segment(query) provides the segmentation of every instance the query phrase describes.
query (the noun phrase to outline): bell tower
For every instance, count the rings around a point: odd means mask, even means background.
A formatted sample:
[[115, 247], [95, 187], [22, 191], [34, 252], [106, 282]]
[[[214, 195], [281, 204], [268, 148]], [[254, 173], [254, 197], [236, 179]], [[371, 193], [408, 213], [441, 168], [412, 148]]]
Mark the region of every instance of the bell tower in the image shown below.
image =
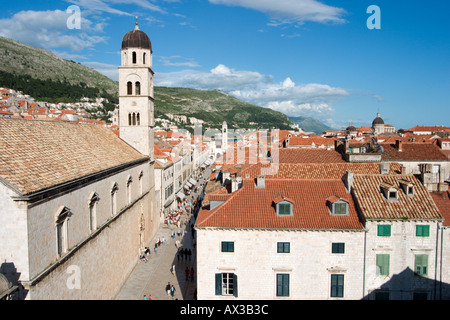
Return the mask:
[[119, 68], [119, 132], [120, 138], [142, 153], [154, 160], [154, 136], [153, 132], [154, 122], [154, 98], [153, 85], [154, 73], [152, 69], [152, 46], [149, 38], [143, 31], [139, 30], [137, 19], [135, 28], [123, 36], [121, 51], [121, 65]]

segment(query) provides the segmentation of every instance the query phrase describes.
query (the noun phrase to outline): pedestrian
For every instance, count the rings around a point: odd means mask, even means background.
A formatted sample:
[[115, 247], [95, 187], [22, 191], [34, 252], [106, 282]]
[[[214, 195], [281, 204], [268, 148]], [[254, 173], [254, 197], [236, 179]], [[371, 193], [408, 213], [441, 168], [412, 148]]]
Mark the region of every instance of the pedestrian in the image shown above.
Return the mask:
[[191, 261], [191, 256], [192, 254], [191, 249], [188, 249], [188, 253], [189, 261]]
[[187, 281], [189, 277], [189, 269], [190, 268], [186, 267], [185, 272], [185, 277]]
[[185, 253], [185, 250], [182, 248], [180, 251], [181, 256], [181, 260], [183, 261]]
[[172, 284], [170, 291], [170, 293], [172, 297], [173, 300], [174, 296], [176, 290], [174, 286]]
[[150, 294], [147, 300], [152, 300], [152, 295]]
[[145, 294], [143, 297], [143, 300], [149, 300], [147, 296]]
[[194, 269], [192, 266], [190, 271], [191, 281], [195, 280], [194, 279]]
[[177, 254], [177, 259], [179, 263], [180, 260], [180, 252], [178, 249]]
[[172, 273], [174, 277], [175, 275], [175, 264], [173, 264], [172, 267]]
[[165, 288], [167, 295], [171, 294], [170, 293], [171, 286], [169, 281]]

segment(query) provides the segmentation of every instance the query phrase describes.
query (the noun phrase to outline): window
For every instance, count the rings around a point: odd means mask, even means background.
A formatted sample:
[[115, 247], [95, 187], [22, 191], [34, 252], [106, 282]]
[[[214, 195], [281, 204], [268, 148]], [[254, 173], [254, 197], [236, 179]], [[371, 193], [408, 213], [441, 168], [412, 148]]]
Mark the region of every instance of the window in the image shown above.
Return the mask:
[[376, 275], [379, 275], [388, 276], [389, 274], [390, 254], [377, 254], [376, 257]]
[[424, 255], [415, 255], [415, 274], [421, 276], [427, 276], [428, 274], [428, 255], [422, 254]]
[[136, 52], [133, 52], [132, 55], [132, 59], [133, 59], [132, 63], [135, 64], [137, 63], [137, 57]]
[[139, 190], [141, 196], [143, 193], [143, 172], [141, 171], [139, 175]]
[[419, 237], [429, 237], [429, 226], [427, 225], [417, 225], [416, 228], [416, 236]]
[[141, 93], [141, 91], [140, 82], [136, 82], [135, 85], [135, 95], [140, 95]]
[[276, 296], [279, 297], [289, 297], [289, 281], [290, 275], [288, 274], [277, 274], [276, 277]]
[[146, 53], [143, 53], [143, 64], [146, 64]]
[[345, 252], [345, 243], [332, 243], [332, 253], [335, 254], [344, 254]]
[[378, 225], [377, 235], [380, 236], [388, 237], [391, 236], [391, 225]]
[[225, 241], [221, 243], [221, 252], [234, 252], [234, 242], [225, 242]]
[[139, 127], [140, 123], [140, 113], [137, 113], [136, 119], [136, 123]]
[[278, 242], [277, 245], [277, 253], [290, 253], [290, 243], [288, 242]]
[[59, 212], [57, 215], [56, 220], [56, 226], [57, 254], [60, 258], [63, 254], [67, 252], [68, 246], [68, 240], [67, 242], [68, 237], [67, 232], [68, 234], [68, 219], [71, 215], [70, 209], [66, 208], [68, 207], [63, 207]]
[[127, 82], [127, 93], [128, 95], [132, 95], [132, 82]]
[[344, 297], [344, 275], [338, 274], [332, 274], [331, 277], [331, 291], [330, 296], [333, 297], [341, 298]]
[[88, 206], [89, 208], [89, 229], [91, 232], [95, 230], [97, 226], [97, 219], [96, 214], [97, 204], [99, 200], [99, 197], [97, 193], [95, 193], [90, 197]]
[[131, 203], [131, 191], [132, 179], [130, 176], [127, 181], [127, 199], [128, 203]]
[[291, 215], [292, 215], [292, 204], [287, 202], [277, 203], [277, 214], [282, 216]]
[[233, 296], [237, 297], [238, 296], [237, 283], [237, 275], [233, 273], [218, 273], [216, 274], [215, 275], [215, 287], [216, 295], [222, 295]]
[[115, 183], [111, 191], [111, 215], [113, 216], [117, 214], [117, 199], [118, 187], [117, 183]]
[[128, 125], [131, 126], [132, 124], [132, 117], [130, 112], [128, 115]]
[[337, 202], [332, 205], [332, 213], [338, 215], [343, 215], [348, 214], [348, 203], [341, 201], [342, 202]]

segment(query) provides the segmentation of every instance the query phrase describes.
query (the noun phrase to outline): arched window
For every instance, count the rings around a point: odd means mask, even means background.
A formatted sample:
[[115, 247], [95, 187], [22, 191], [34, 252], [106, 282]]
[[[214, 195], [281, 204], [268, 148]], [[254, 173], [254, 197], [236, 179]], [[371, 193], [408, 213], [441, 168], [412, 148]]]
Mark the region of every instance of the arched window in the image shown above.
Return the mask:
[[89, 228], [91, 232], [95, 231], [95, 230], [97, 227], [97, 218], [96, 214], [97, 204], [100, 199], [97, 193], [94, 193], [90, 196], [88, 205], [89, 209]]
[[118, 188], [119, 190], [117, 183], [115, 183], [112, 188], [111, 191], [111, 215], [113, 216], [117, 214], [117, 198]]
[[128, 204], [131, 203], [131, 191], [132, 179], [130, 176], [127, 181], [127, 198]]
[[132, 82], [127, 82], [127, 93], [128, 95], [132, 95]]
[[135, 126], [136, 124], [136, 115], [134, 112], [132, 115], [132, 125]]
[[135, 95], [140, 95], [141, 93], [141, 91], [140, 82], [136, 82], [135, 85]]
[[141, 171], [139, 175], [139, 187], [140, 195], [142, 195], [143, 191], [143, 172]]
[[137, 124], [139, 127], [140, 123], [140, 113], [137, 113]]
[[137, 57], [136, 52], [133, 52], [132, 54], [133, 64], [136, 64], [137, 62]]
[[128, 125], [131, 126], [132, 124], [132, 117], [130, 112], [128, 115]]
[[68, 224], [68, 219], [71, 215], [71, 213], [70, 209], [66, 207], [62, 207], [58, 212], [56, 216], [56, 227], [57, 253], [58, 257], [60, 257], [65, 253], [67, 252], [68, 248], [68, 229], [67, 222]]
[[143, 64], [146, 64], [146, 53], [143, 53]]

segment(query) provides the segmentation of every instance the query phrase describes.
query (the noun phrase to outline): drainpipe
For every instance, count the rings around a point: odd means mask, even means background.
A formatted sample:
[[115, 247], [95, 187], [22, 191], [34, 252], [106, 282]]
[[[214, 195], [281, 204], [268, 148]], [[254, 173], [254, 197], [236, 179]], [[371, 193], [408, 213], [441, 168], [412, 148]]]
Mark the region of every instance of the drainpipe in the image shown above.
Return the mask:
[[437, 286], [438, 282], [437, 275], [438, 257], [439, 245], [439, 230], [440, 230], [439, 226], [439, 222], [437, 222], [436, 242], [436, 246], [435, 261], [435, 275], [434, 294], [434, 300], [437, 300]]
[[[368, 229], [364, 228], [364, 245], [363, 262], [363, 300], [365, 296], [365, 289], [366, 271], [366, 244], [367, 234], [367, 230]], [[367, 301], [369, 299], [368, 295], [367, 297]]]

